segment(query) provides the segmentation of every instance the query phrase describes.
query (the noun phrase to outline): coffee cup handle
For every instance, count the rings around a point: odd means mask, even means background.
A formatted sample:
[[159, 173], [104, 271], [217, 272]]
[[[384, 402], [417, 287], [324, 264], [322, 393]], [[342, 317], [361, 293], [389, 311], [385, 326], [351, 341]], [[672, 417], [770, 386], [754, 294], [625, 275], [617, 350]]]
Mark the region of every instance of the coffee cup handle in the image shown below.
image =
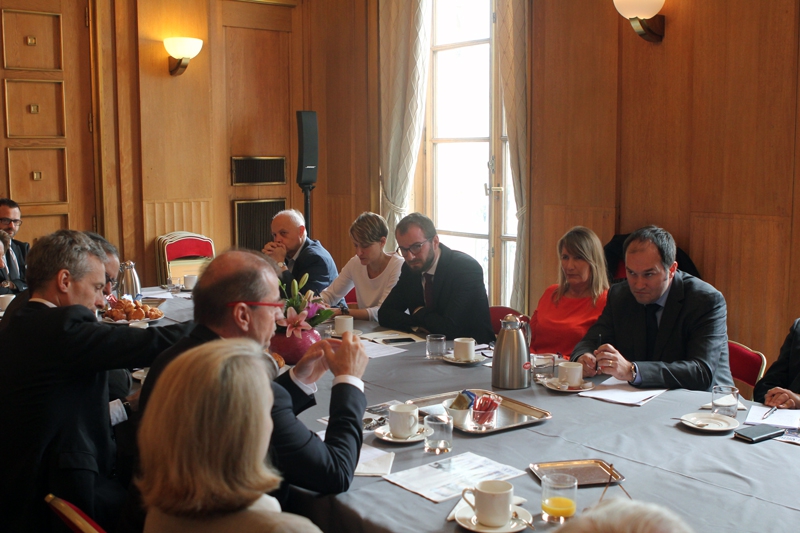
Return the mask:
[[413, 429], [416, 425], [418, 422], [418, 416], [411, 413], [409, 413], [409, 428]]
[[470, 493], [473, 495], [473, 500], [474, 498], [474, 489], [472, 488], [467, 488], [462, 490], [462, 497], [465, 502], [472, 508], [475, 513], [477, 513], [477, 510], [475, 504], [469, 501], [468, 497], [467, 499], [467, 494]]

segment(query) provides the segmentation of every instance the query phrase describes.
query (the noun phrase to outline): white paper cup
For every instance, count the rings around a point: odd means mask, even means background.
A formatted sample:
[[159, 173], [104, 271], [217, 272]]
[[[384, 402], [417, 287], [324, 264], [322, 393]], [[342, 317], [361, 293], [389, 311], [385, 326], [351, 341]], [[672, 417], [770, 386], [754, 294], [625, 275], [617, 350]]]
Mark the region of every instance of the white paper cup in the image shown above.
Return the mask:
[[444, 400], [442, 404], [448, 414], [452, 417], [454, 426], [464, 428], [466, 427], [471, 415], [471, 408], [467, 409], [453, 409], [450, 407], [454, 400], [453, 399]]
[[198, 280], [198, 276], [196, 275], [188, 275], [184, 276], [184, 288], [188, 290], [193, 290]]
[[344, 332], [350, 331], [351, 333], [353, 330], [353, 316], [336, 316], [334, 320], [335, 326], [335, 330], [337, 335], [342, 336]]
[[6, 312], [5, 311], [10, 303], [15, 297], [15, 295], [13, 294], [7, 294], [3, 295], [0, 295], [0, 311]]
[[409, 404], [396, 404], [389, 407], [389, 423], [390, 431], [393, 437], [402, 439], [407, 438], [418, 433], [419, 426], [418, 417], [419, 414], [417, 406]]
[[[465, 501], [475, 512], [477, 520], [480, 524], [490, 527], [501, 527], [507, 525], [511, 518], [513, 499], [513, 485], [507, 481], [497, 480], [485, 480], [477, 483], [474, 488], [467, 488], [462, 491], [462, 496]], [[474, 502], [467, 498], [467, 494], [473, 494]]]
[[456, 338], [454, 341], [454, 359], [461, 361], [469, 361], [475, 359], [475, 340], [472, 338]]
[[583, 365], [578, 362], [561, 362], [558, 366], [558, 377], [559, 381], [566, 382], [569, 387], [580, 387], [582, 383]]

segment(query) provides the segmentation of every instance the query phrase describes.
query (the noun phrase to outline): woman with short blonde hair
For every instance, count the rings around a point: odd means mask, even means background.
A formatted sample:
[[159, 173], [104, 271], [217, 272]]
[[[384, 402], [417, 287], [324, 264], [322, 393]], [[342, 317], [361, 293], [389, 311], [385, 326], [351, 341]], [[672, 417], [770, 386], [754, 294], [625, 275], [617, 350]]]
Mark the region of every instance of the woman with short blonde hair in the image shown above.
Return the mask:
[[167, 366], [153, 391], [138, 434], [142, 474], [137, 481], [148, 513], [144, 533], [168, 531], [271, 531], [319, 531], [312, 523], [303, 518], [281, 512], [277, 500], [264, 494], [277, 488], [282, 479], [264, 463], [272, 431], [271, 409], [273, 401], [268, 370], [261, 347], [250, 339], [232, 339], [209, 342], [184, 353]]
[[590, 326], [594, 324], [605, 307], [607, 293], [609, 286], [604, 252], [600, 240], [592, 230], [581, 226], [576, 226], [567, 231], [558, 242], [557, 249], [560, 265], [557, 284], [548, 287], [540, 299], [536, 310], [531, 318], [531, 348], [534, 353], [552, 353], [569, 357], [574, 347], [584, 336]]

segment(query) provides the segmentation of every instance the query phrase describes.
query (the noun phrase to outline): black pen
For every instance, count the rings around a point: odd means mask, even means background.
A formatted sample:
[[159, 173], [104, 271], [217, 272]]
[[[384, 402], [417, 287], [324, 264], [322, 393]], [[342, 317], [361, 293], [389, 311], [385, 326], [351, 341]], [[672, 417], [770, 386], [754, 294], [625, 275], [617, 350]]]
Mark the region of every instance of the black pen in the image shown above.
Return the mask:
[[762, 420], [763, 420], [767, 418], [773, 414], [777, 409], [777, 407], [772, 407], [769, 411], [762, 416]]
[[[598, 334], [598, 343], [597, 350], [602, 344], [602, 334]], [[599, 363], [596, 359], [596, 366], [595, 371], [597, 372], [599, 368]]]

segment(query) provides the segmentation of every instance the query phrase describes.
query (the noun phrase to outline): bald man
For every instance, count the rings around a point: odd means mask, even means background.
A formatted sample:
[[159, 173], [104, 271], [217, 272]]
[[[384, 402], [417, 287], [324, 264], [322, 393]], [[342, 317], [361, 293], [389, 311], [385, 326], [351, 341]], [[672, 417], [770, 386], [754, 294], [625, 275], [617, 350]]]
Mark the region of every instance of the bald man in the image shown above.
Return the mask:
[[276, 262], [280, 270], [280, 281], [289, 289], [293, 280], [300, 280], [305, 274], [309, 275], [307, 284], [302, 288], [303, 292], [313, 290], [315, 294], [319, 294], [333, 282], [338, 276], [338, 271], [330, 254], [320, 243], [307, 237], [304, 217], [299, 211], [292, 209], [279, 212], [272, 220], [271, 227], [273, 241], [266, 244], [262, 251]]

